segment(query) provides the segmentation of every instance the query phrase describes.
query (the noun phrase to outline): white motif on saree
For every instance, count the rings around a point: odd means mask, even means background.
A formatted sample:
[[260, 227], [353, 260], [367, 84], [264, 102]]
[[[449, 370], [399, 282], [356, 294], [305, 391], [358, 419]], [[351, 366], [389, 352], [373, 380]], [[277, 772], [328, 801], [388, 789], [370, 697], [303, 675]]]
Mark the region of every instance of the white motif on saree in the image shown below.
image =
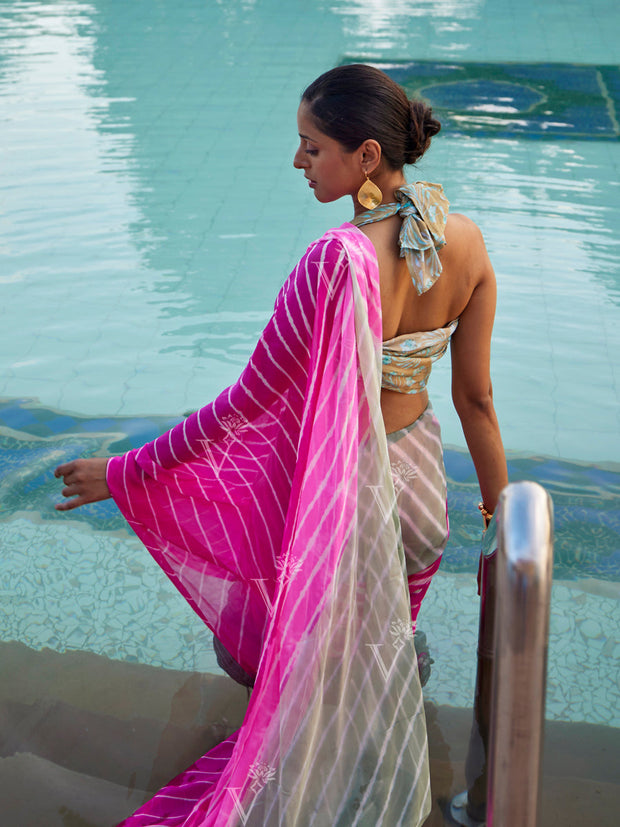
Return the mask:
[[276, 768], [264, 762], [256, 761], [250, 766], [249, 771], [250, 777], [254, 780], [249, 790], [254, 793], [258, 793], [266, 784], [275, 779], [276, 775]]
[[[255, 795], [259, 793], [269, 782], [274, 780], [276, 776], [276, 768], [262, 761], [256, 761], [249, 766], [249, 777], [253, 780], [249, 788], [249, 792]], [[239, 797], [239, 788], [226, 787], [233, 800], [235, 809], [243, 825], [247, 824], [252, 806], [246, 811]]]
[[401, 649], [406, 644], [407, 640], [412, 640], [414, 636], [412, 624], [410, 619], [400, 619], [390, 624], [390, 632], [393, 638], [392, 642], [394, 647], [397, 649]]
[[416, 471], [414, 467], [407, 463], [401, 460], [391, 463], [391, 471], [396, 495], [411, 482], [416, 477]]
[[277, 568], [278, 578], [282, 584], [289, 584], [292, 579], [298, 574], [302, 566], [302, 561], [296, 557], [291, 556], [286, 559], [279, 559], [277, 562]]
[[223, 428], [225, 429], [226, 433], [222, 439], [225, 442], [230, 442], [235, 438], [236, 432], [243, 428], [247, 421], [242, 416], [235, 414], [231, 414], [222, 417], [221, 422]]
[[[414, 635], [411, 621], [402, 618], [391, 622], [390, 627], [390, 633], [392, 637], [392, 644], [397, 653], [397, 655], [409, 640], [413, 640]], [[385, 680], [388, 679], [397, 658], [394, 658], [388, 667], [382, 656], [380, 649], [385, 644], [366, 644], [371, 650], [379, 668]]]

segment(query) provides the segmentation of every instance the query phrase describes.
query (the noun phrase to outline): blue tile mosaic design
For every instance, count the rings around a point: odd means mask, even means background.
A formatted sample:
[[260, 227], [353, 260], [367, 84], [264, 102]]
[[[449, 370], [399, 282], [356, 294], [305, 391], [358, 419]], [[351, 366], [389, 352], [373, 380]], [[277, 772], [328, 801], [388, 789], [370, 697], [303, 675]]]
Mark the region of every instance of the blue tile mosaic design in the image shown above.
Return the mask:
[[[31, 408], [29, 400], [0, 400], [0, 456], [4, 457], [0, 471], [0, 500], [4, 517], [29, 509], [38, 511], [43, 520], [66, 520], [65, 516], [54, 511], [53, 506], [59, 499], [59, 482], [52, 476], [55, 465], [75, 457], [122, 453], [150, 441], [176, 424], [178, 420], [164, 417], [90, 419], [83, 417], [62, 415], [40, 407]], [[511, 480], [530, 479], [541, 483], [553, 496], [555, 510], [555, 576], [563, 578], [600, 577], [620, 582], [620, 471], [549, 458], [509, 458], [509, 476]], [[480, 548], [480, 521], [476, 506], [479, 493], [474, 467], [468, 454], [458, 449], [445, 448], [445, 461], [449, 482], [449, 509], [452, 529], [449, 547], [442, 568], [451, 572], [471, 572], [476, 570]], [[103, 502], [84, 507], [81, 512], [94, 529], [125, 530], [125, 522], [111, 502]]]
[[105, 435], [105, 442], [111, 453], [122, 453], [150, 441], [179, 422], [182, 417], [115, 417], [93, 418], [57, 412], [40, 406], [36, 400], [22, 399], [0, 399], [0, 430], [5, 429], [18, 431], [25, 435], [44, 438], [60, 435], [70, 435], [99, 433]]
[[[457, 135], [542, 139], [615, 140], [620, 139], [620, 128], [616, 115], [620, 110], [620, 67], [558, 63], [492, 63], [416, 61], [399, 63], [374, 62], [411, 93], [428, 100], [442, 123], [442, 130]], [[345, 62], [358, 62], [353, 58]]]

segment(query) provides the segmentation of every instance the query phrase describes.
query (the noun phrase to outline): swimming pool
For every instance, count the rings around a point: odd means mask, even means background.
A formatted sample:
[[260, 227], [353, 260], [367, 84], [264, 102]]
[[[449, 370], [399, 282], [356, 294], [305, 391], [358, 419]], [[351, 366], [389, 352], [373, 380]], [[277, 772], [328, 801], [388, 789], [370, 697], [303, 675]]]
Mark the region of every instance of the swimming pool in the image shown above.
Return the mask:
[[[298, 96], [309, 79], [343, 59], [363, 59], [412, 76], [438, 106], [458, 115], [435, 143], [416, 177], [442, 181], [455, 210], [467, 213], [481, 225], [497, 271], [500, 290], [493, 356], [494, 388], [513, 479], [536, 478], [549, 488], [556, 503], [556, 561], [547, 716], [550, 720], [617, 728], [620, 418], [618, 368], [620, 282], [617, 45], [620, 12], [610, 2], [595, 0], [586, 16], [577, 3], [448, 1], [278, 3], [273, 0], [158, 2], [29, 2], [5, 2], [0, 10], [0, 90], [3, 118], [1, 318], [0, 453], [3, 641], [24, 643], [31, 651], [86, 652], [117, 661], [183, 670], [214, 670], [209, 638], [106, 504], [60, 518], [52, 509], [59, 488], [49, 475], [56, 463], [79, 453], [126, 450], [151, 438], [235, 380], [262, 328], [282, 279], [311, 240], [348, 217], [344, 203], [319, 206], [291, 166]], [[431, 387], [447, 445], [452, 537], [441, 574], [421, 615], [436, 663], [426, 696], [440, 707], [467, 708], [473, 693], [477, 601], [473, 581], [479, 537], [474, 479], [458, 423], [449, 406], [449, 366], [440, 362]], [[558, 123], [576, 124], [574, 133], [558, 134]], [[549, 102], [542, 122], [537, 114], [541, 96]]]

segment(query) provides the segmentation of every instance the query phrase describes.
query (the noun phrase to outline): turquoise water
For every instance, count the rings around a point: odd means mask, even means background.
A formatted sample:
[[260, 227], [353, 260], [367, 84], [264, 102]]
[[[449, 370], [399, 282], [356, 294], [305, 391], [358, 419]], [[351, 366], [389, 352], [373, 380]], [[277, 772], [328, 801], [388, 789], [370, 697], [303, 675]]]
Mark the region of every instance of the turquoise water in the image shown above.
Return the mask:
[[[0, 303], [0, 493], [2, 497], [0, 599], [2, 639], [60, 651], [85, 650], [116, 659], [184, 669], [214, 669], [209, 637], [127, 531], [109, 503], [61, 517], [52, 510], [60, 489], [50, 473], [61, 460], [98, 451], [119, 452], [152, 438], [236, 379], [267, 319], [278, 288], [305, 247], [328, 227], [350, 218], [348, 204], [319, 205], [292, 166], [299, 94], [318, 73], [346, 59], [374, 60], [393, 72], [416, 60], [427, 74], [417, 83], [446, 113], [446, 125], [415, 177], [442, 182], [455, 210], [469, 214], [482, 228], [498, 275], [499, 295], [493, 359], [494, 390], [513, 479], [538, 479], [552, 492], [556, 507], [556, 564], [547, 716], [554, 719], [618, 725], [618, 584], [620, 569], [620, 378], [620, 175], [618, 52], [620, 9], [616, 3], [592, 0], [585, 15], [581, 4], [499, 0], [282, 3], [278, 0], [5, 2], [0, 6], [0, 108], [2, 127]], [[436, 666], [426, 693], [438, 702], [467, 707], [472, 700], [477, 602], [472, 579], [480, 541], [475, 480], [449, 396], [449, 366], [445, 360], [436, 369], [431, 388], [447, 445], [452, 535], [442, 572], [422, 612]]]
[[[298, 98], [309, 77], [344, 58], [449, 61], [463, 66], [484, 61], [501, 68], [515, 61], [578, 62], [599, 67], [614, 61], [616, 11], [606, 2], [584, 22], [576, 15], [572, 37], [568, 15], [532, 2], [515, 11], [499, 3], [333, 3], [299, 4], [183, 2], [172, 10], [168, 3], [120, 2], [2, 4], [3, 218], [2, 328], [5, 332], [0, 396], [34, 398], [48, 408], [92, 416], [172, 415], [199, 406], [235, 379], [267, 317], [278, 286], [309, 241], [349, 215], [346, 204], [318, 205], [291, 165]], [[619, 217], [618, 141], [533, 141], [447, 134], [438, 139], [417, 175], [443, 181], [455, 209], [468, 213], [482, 225], [498, 274], [500, 290], [494, 353], [495, 393], [508, 449], [594, 462], [620, 459], [617, 350], [620, 341], [617, 226]], [[436, 372], [434, 394], [448, 444], [464, 446], [448, 397], [449, 367], [443, 363]]]

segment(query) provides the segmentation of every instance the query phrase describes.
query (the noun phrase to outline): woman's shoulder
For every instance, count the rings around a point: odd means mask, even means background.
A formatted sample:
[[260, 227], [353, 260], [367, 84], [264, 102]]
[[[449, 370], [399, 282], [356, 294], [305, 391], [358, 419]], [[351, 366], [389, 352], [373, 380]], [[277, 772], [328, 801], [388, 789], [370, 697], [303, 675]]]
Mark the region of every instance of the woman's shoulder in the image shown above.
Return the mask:
[[331, 255], [341, 258], [341, 254], [370, 256], [375, 259], [375, 248], [365, 233], [348, 221], [339, 226], [329, 229], [320, 237], [312, 242], [307, 249], [305, 256], [314, 259], [318, 256], [322, 258]]
[[448, 235], [452, 236], [454, 241], [461, 239], [469, 241], [476, 239], [482, 239], [482, 233], [479, 227], [471, 218], [461, 213], [451, 212], [448, 216], [446, 223], [446, 240], [449, 242]]
[[460, 281], [467, 281], [468, 275], [477, 283], [484, 275], [493, 273], [482, 231], [475, 221], [465, 215], [458, 213], [451, 213], [447, 221], [445, 234], [446, 244], [440, 252], [441, 263], [448, 271], [454, 269]]
[[475, 221], [463, 214], [457, 213], [451, 213], [448, 218], [445, 230], [446, 245], [441, 252], [448, 256], [455, 255], [460, 258], [465, 257], [469, 259], [488, 255], [482, 231]]

